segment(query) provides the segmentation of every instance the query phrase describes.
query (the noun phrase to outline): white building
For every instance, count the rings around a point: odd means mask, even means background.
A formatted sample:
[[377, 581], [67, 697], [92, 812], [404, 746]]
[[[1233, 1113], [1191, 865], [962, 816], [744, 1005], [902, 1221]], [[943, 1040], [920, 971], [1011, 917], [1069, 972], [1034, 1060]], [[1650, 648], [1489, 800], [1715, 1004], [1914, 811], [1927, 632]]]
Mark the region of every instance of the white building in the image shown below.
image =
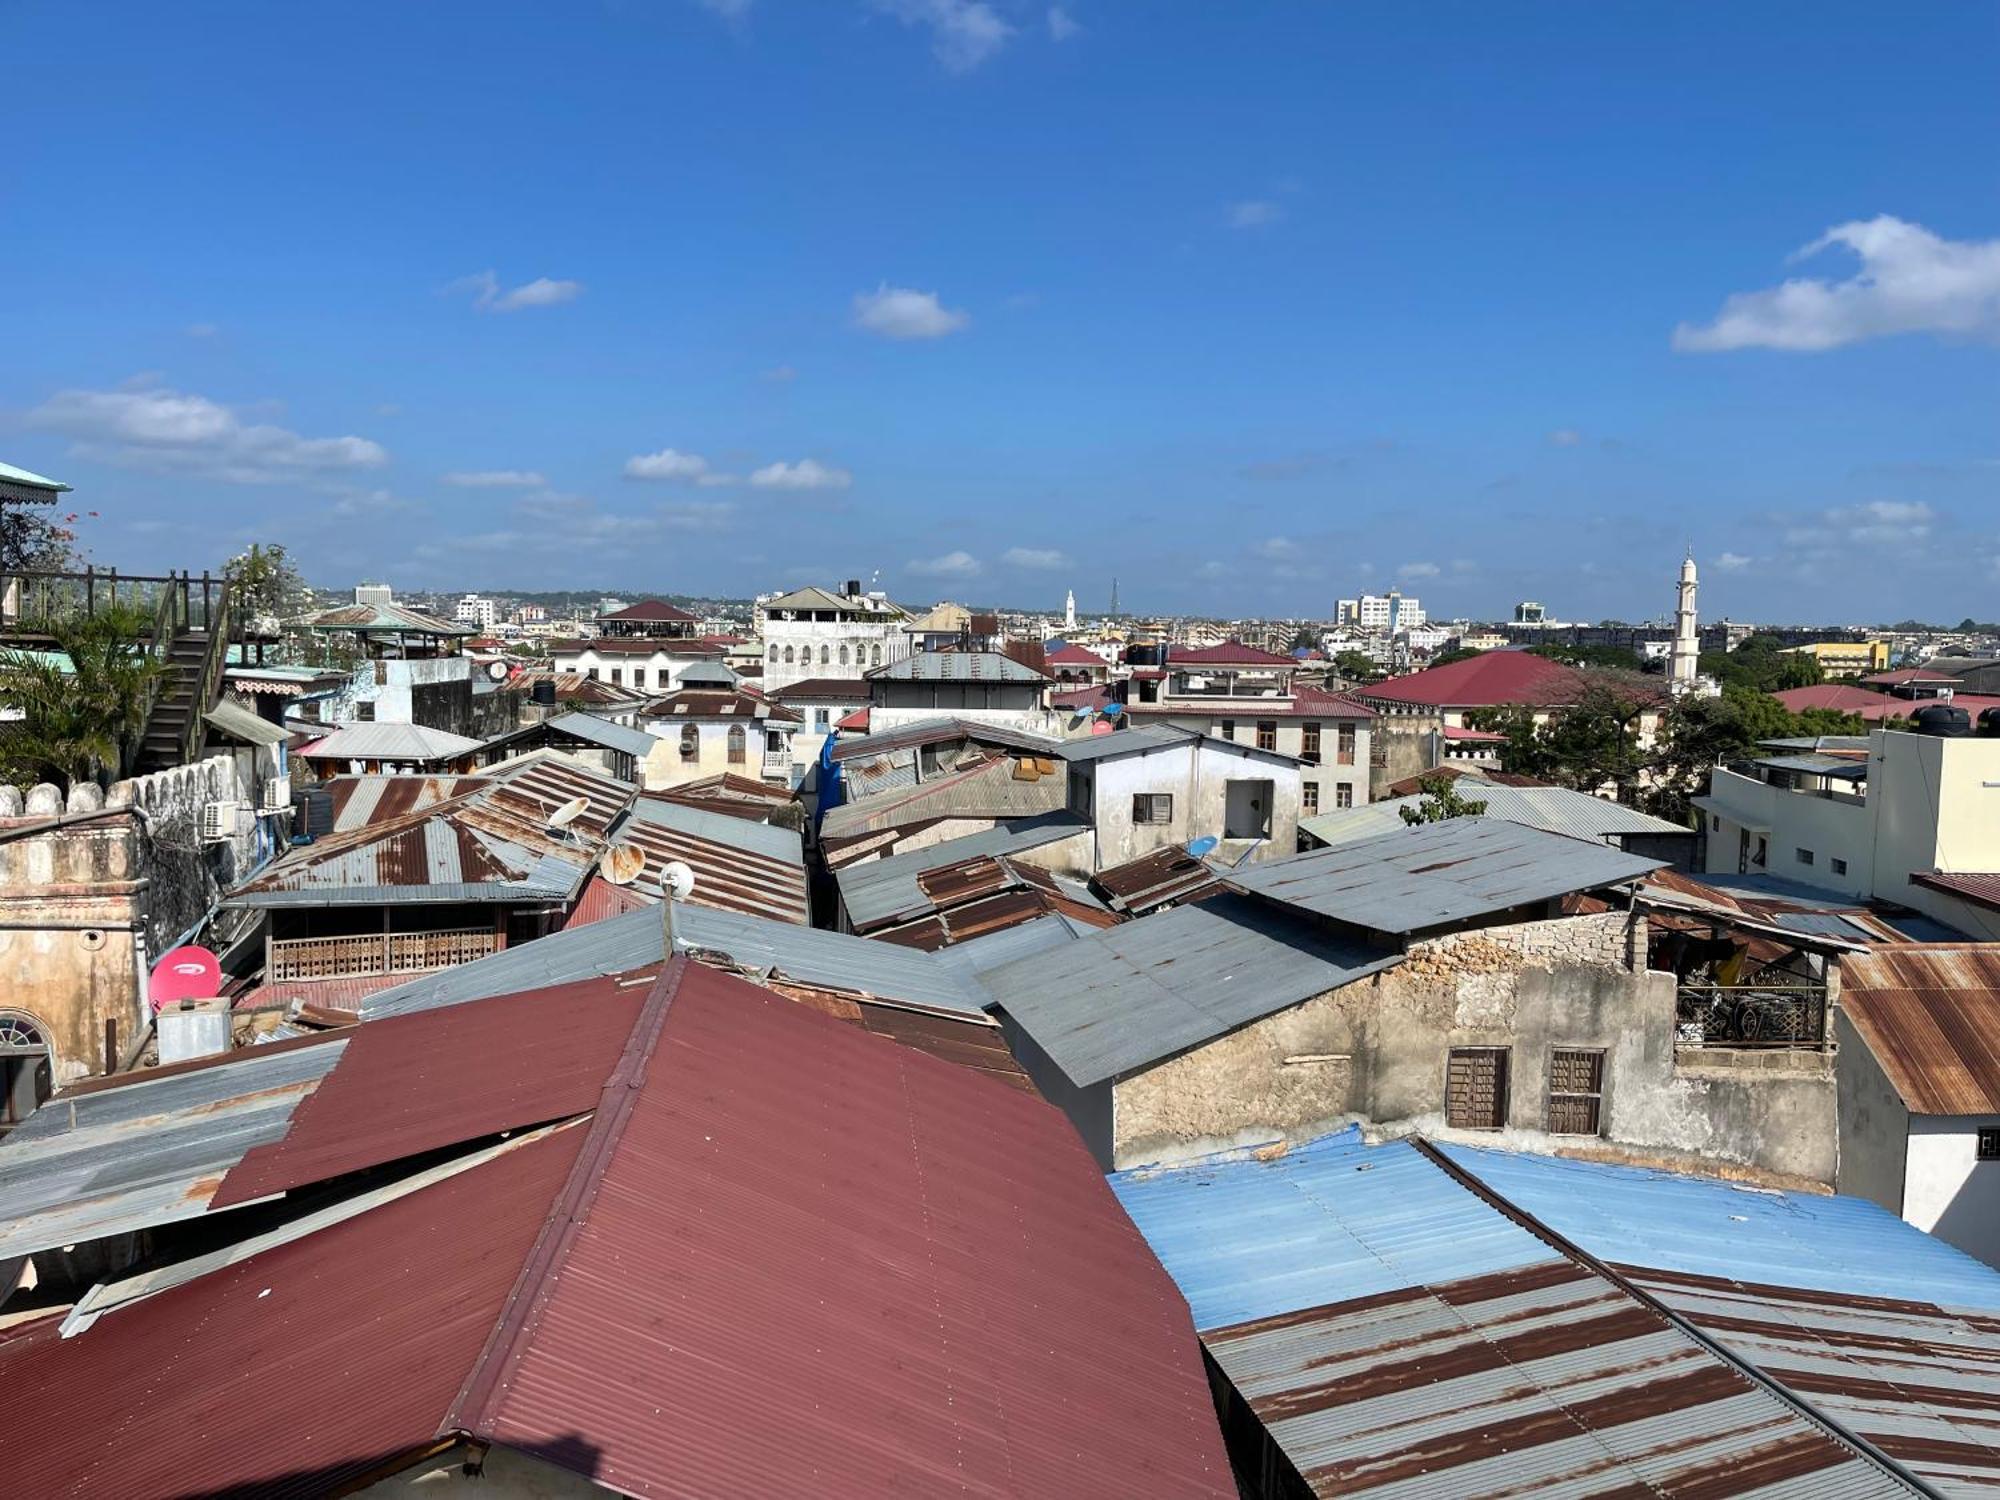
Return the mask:
[[385, 584], [361, 584], [354, 587], [354, 604], [378, 607], [387, 607], [393, 603], [391, 586]]
[[813, 677], [851, 677], [898, 660], [908, 652], [907, 613], [879, 592], [863, 592], [859, 580], [850, 580], [843, 594], [816, 587], [759, 597], [757, 605], [765, 654], [764, 692], [771, 693]]
[[454, 619], [459, 622], [473, 625], [482, 631], [490, 630], [497, 619], [497, 607], [493, 599], [468, 592], [457, 602], [454, 613]]
[[1428, 618], [1417, 598], [1404, 596], [1392, 589], [1386, 595], [1366, 595], [1337, 601], [1336, 623], [1372, 632], [1394, 633], [1423, 625]]
[[665, 742], [665, 752], [650, 756], [644, 766], [644, 785], [649, 791], [724, 773], [789, 785], [795, 780], [792, 738], [801, 722], [799, 713], [731, 686], [698, 682], [649, 702], [641, 713], [640, 727]]
[[1301, 794], [1301, 764], [1293, 757], [1157, 725], [1093, 735], [1067, 742], [1060, 753], [1068, 768], [1067, 807], [1092, 823], [1091, 866], [1095, 871], [1122, 864], [1166, 846], [1208, 836], [1218, 839], [1221, 858], [1254, 862], [1293, 854], [1297, 849]]
[[1697, 684], [1699, 649], [1696, 605], [1697, 569], [1690, 551], [1681, 566], [1677, 589], [1675, 628], [1668, 667], [1669, 689], [1676, 697], [1695, 692]]

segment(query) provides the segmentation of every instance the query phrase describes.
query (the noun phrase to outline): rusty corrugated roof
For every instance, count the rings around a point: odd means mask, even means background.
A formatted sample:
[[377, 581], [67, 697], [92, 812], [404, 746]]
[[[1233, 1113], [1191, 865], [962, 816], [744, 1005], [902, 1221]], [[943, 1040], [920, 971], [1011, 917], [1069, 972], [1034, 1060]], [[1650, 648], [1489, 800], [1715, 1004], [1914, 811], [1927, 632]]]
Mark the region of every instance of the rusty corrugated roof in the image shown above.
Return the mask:
[[1098, 872], [1090, 878], [1092, 887], [1114, 910], [1138, 917], [1171, 902], [1191, 899], [1216, 887], [1216, 877], [1203, 861], [1190, 854], [1185, 843], [1173, 843], [1131, 861]]
[[2000, 1114], [2000, 944], [1970, 943], [1945, 945], [1901, 944], [1842, 959], [1840, 1004], [1909, 1110], [1922, 1115]]
[[645, 863], [630, 889], [657, 900], [665, 865], [678, 860], [694, 872], [695, 884], [688, 900], [693, 904], [809, 925], [810, 908], [801, 834], [797, 831], [714, 812], [695, 805], [656, 799], [641, 799], [616, 829], [616, 842], [636, 846], [645, 853]]
[[1930, 889], [1960, 897], [1991, 910], [2000, 910], [2000, 873], [1913, 872], [1910, 877], [1912, 882]]

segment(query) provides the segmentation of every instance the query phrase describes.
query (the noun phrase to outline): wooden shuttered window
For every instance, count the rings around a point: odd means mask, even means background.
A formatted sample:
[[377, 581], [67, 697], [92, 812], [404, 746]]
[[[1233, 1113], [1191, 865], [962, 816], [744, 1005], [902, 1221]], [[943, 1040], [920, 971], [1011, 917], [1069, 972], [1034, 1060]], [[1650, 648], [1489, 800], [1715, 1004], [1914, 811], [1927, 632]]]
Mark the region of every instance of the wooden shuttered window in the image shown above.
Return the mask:
[[1446, 1119], [1451, 1128], [1474, 1130], [1500, 1130], [1506, 1123], [1508, 1068], [1507, 1049], [1479, 1048], [1475, 1049], [1453, 1049], [1449, 1055], [1446, 1095]]
[[1551, 1055], [1547, 1129], [1554, 1134], [1596, 1135], [1601, 1134], [1601, 1110], [1604, 1053], [1597, 1050], [1575, 1049], [1555, 1049]]

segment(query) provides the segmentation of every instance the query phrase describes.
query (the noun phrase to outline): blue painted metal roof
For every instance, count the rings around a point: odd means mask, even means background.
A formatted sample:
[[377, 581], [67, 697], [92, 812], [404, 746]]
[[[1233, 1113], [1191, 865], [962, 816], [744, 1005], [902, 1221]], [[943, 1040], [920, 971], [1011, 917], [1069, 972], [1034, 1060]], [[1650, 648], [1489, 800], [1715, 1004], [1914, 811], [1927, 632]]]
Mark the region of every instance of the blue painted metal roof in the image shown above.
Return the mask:
[[2000, 1311], [2000, 1273], [1864, 1199], [1780, 1192], [1642, 1169], [1459, 1146], [1442, 1146], [1447, 1157], [1504, 1198], [1587, 1251], [1608, 1262], [1854, 1296], [1929, 1301], [1948, 1308]]
[[1358, 1297], [1511, 1269], [1550, 1259], [1552, 1249], [1479, 1200], [1405, 1142], [1366, 1147], [1352, 1129], [1293, 1148], [1269, 1160], [1239, 1155], [1171, 1168], [1129, 1170], [1110, 1177], [1113, 1190], [1189, 1301], [1197, 1330], [1218, 1328]]

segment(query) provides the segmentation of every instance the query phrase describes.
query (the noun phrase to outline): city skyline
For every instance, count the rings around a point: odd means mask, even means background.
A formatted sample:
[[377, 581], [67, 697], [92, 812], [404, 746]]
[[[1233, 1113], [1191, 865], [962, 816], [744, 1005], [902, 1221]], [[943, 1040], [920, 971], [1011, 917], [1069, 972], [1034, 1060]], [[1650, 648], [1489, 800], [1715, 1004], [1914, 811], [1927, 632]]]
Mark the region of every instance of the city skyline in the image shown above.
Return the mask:
[[[1990, 28], [1946, 12], [1919, 29], [1857, 7], [1808, 32], [1709, 6], [1639, 16], [1456, 8], [1436, 18], [1355, 12], [1129, 12], [1106, 5], [687, 3], [567, 16], [497, 8], [473, 36], [445, 15], [361, 7], [330, 26], [283, 14], [133, 14], [115, 56], [69, 7], [20, 8], [4, 24], [20, 54], [96, 70], [93, 105], [23, 121], [9, 177], [37, 227], [0, 250], [16, 354], [0, 379], [0, 439], [10, 460], [75, 484], [87, 544], [104, 564], [212, 566], [251, 540], [286, 542], [317, 576], [378, 575], [409, 589], [598, 586], [732, 594], [874, 574], [897, 598], [1041, 598], [1116, 571], [1130, 611], [1322, 617], [1338, 595], [1399, 585], [1476, 619], [1536, 598], [1573, 620], [1667, 612], [1671, 563], [1690, 542], [1703, 562], [1705, 614], [1778, 620], [1979, 616], [2000, 574], [2000, 459], [1989, 420], [2000, 309], [2000, 213], [1977, 144], [1995, 125]], [[506, 62], [545, 57], [529, 109]]]

